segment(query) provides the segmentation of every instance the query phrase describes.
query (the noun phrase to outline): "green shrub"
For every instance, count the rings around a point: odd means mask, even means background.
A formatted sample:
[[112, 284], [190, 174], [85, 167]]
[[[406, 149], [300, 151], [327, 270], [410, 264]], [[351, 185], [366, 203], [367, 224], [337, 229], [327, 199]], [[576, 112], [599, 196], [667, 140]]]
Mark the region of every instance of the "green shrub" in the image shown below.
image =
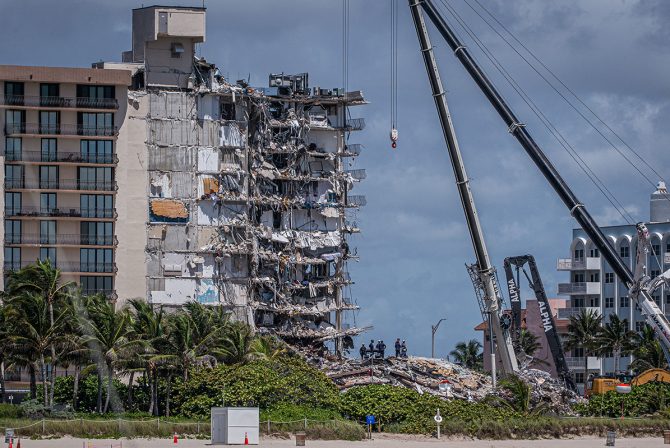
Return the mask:
[[11, 404], [5, 403], [0, 403], [0, 418], [15, 419], [23, 417], [24, 414], [22, 408], [18, 405]]
[[665, 410], [670, 403], [670, 384], [664, 383], [648, 383], [640, 386], [634, 386], [629, 394], [619, 394], [615, 391], [611, 391], [606, 393], [592, 396], [588, 402], [584, 404], [579, 404], [575, 406], [575, 411], [584, 416], [593, 416], [616, 417], [621, 416], [621, 404], [623, 403], [624, 416], [631, 417], [637, 417], [655, 414]]
[[344, 416], [359, 422], [365, 422], [365, 415], [374, 415], [383, 425], [388, 424], [400, 432], [413, 433], [426, 433], [434, 431], [436, 426], [433, 418], [438, 408], [445, 422], [455, 422], [462, 431], [468, 433], [474, 432], [482, 421], [489, 423], [495, 421], [502, 422], [520, 415], [506, 408], [498, 408], [482, 403], [469, 402], [461, 400], [451, 400], [447, 401], [429, 394], [420, 394], [412, 389], [387, 385], [370, 385], [352, 388], [342, 395], [340, 410]]
[[323, 373], [309, 366], [301, 359], [286, 356], [273, 360], [259, 360], [241, 365], [221, 365], [211, 369], [197, 369], [191, 372], [188, 382], [177, 381], [173, 387], [172, 409], [174, 413], [191, 418], [205, 418], [209, 416], [211, 407], [224, 405], [229, 406], [257, 406], [263, 409], [270, 409], [280, 405], [289, 404], [307, 407], [337, 410], [340, 402], [339, 391], [333, 382]]

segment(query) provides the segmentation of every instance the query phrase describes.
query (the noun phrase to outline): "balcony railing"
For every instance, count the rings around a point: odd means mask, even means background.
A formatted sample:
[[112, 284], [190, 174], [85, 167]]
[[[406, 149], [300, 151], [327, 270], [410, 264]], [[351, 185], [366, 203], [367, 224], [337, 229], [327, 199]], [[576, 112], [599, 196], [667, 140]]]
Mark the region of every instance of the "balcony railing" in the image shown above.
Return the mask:
[[366, 179], [366, 170], [364, 169], [357, 169], [353, 170], [346, 170], [345, 173], [349, 175], [354, 179], [359, 181], [362, 180]]
[[111, 219], [115, 219], [117, 214], [115, 209], [99, 208], [88, 208], [70, 207], [66, 208], [34, 207], [17, 207], [5, 206], [5, 216], [22, 217], [65, 217], [88, 218]]
[[[55, 262], [55, 266], [63, 272], [74, 272], [97, 273], [116, 273], [117, 268], [115, 263], [92, 263], [70, 262]], [[13, 261], [4, 261], [4, 271], [15, 271], [33, 264], [35, 262], [19, 261], [21, 262]]]
[[28, 233], [5, 233], [5, 244], [11, 245], [24, 244], [57, 245], [57, 244], [66, 245], [72, 245], [111, 246], [116, 246], [118, 242], [117, 238], [113, 235], [106, 235], [100, 236], [92, 235], [70, 234], [63, 234], [47, 235]]
[[116, 154], [84, 154], [77, 152], [63, 152], [23, 151], [11, 151], [4, 154], [6, 162], [24, 161], [31, 162], [64, 162], [81, 163], [104, 164], [114, 164], [118, 163], [118, 158]]
[[77, 98], [54, 96], [34, 96], [12, 95], [0, 96], [0, 104], [11, 106], [38, 107], [69, 108], [106, 109], [118, 109], [119, 105], [115, 98], [95, 98], [81, 97]]
[[365, 127], [365, 122], [364, 118], [351, 118], [346, 120], [346, 124], [337, 128], [342, 129], [348, 131], [354, 131], [363, 130]]
[[364, 195], [348, 195], [346, 201], [347, 205], [354, 206], [365, 206], [367, 203], [366, 196]]
[[83, 289], [82, 292], [83, 295], [86, 296], [101, 294], [109, 297], [113, 297], [117, 296], [115, 290], [111, 289]]
[[16, 123], [12, 124], [5, 124], [4, 130], [6, 136], [19, 135], [62, 135], [111, 137], [118, 135], [118, 128], [115, 126], [93, 126], [66, 124], [50, 124], [28, 123]]
[[600, 294], [600, 282], [574, 282], [572, 283], [558, 283], [558, 294], [573, 295], [595, 295]]
[[578, 270], [600, 270], [600, 257], [588, 257], [584, 259], [573, 259], [569, 258], [565, 259], [557, 259], [557, 270], [561, 271]]
[[115, 191], [118, 187], [116, 182], [112, 181], [84, 181], [77, 179], [45, 180], [31, 180], [8, 178], [5, 181], [5, 190], [20, 189], [34, 189], [57, 190], [71, 190], [94, 191]]
[[558, 319], [569, 319], [570, 317], [579, 315], [583, 311], [587, 312], [591, 311], [600, 314], [600, 307], [572, 307], [568, 308], [558, 308]]

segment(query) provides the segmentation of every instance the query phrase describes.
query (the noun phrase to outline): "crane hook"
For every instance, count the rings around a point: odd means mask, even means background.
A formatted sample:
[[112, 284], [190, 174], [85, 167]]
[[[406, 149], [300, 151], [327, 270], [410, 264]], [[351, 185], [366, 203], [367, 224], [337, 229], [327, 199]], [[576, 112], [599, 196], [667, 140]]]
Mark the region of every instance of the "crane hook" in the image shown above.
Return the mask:
[[397, 146], [398, 136], [398, 131], [396, 128], [392, 128], [391, 132], [390, 133], [391, 145], [394, 150]]

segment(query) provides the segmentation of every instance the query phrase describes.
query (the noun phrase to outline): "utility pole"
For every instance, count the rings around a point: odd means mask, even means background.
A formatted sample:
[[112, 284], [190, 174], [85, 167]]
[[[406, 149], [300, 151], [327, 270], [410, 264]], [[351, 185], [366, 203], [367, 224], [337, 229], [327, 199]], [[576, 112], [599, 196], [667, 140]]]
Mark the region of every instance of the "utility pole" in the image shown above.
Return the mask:
[[432, 334], [431, 343], [431, 358], [435, 358], [435, 335], [441, 323], [441, 322], [445, 320], [445, 318], [441, 318], [435, 325], [431, 325]]

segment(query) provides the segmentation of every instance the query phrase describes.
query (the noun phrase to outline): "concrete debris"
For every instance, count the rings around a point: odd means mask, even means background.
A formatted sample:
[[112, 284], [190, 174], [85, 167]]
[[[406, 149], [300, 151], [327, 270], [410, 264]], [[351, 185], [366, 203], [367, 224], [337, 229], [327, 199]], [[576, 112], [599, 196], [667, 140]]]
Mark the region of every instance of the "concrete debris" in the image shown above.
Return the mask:
[[159, 199], [154, 199], [150, 201], [151, 211], [155, 216], [169, 218], [179, 219], [188, 218], [189, 214], [185, 204], [182, 202], [177, 200]]
[[[308, 362], [321, 370], [338, 385], [342, 392], [356, 386], [374, 384], [387, 384], [407, 387], [447, 399], [457, 399], [480, 401], [492, 394], [506, 395], [501, 388], [494, 392], [490, 375], [468, 369], [445, 360], [417, 357], [401, 358], [389, 357], [383, 360], [377, 359], [339, 359], [319, 352], [298, 349]], [[532, 403], [546, 402], [549, 406], [550, 411], [562, 415], [572, 415], [572, 405], [583, 400], [580, 396], [566, 388], [558, 381], [545, 372], [533, 369], [529, 369], [520, 373], [520, 377], [532, 387]]]

